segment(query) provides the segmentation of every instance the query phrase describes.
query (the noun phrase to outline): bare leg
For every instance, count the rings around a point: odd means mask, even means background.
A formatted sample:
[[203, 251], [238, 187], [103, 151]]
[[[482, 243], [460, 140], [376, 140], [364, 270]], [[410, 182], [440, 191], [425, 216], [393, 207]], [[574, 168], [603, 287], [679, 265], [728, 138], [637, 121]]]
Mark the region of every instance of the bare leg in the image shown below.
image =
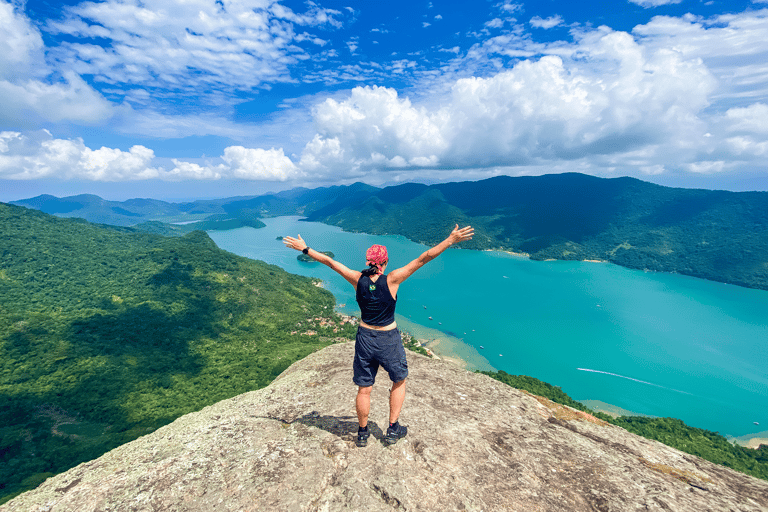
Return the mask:
[[356, 409], [360, 427], [367, 427], [368, 418], [370, 411], [370, 398], [372, 386], [364, 387], [360, 386], [356, 398]]
[[392, 388], [390, 391], [390, 415], [389, 420], [390, 424], [395, 422], [398, 420], [405, 396], [406, 383], [406, 379], [405, 379], [393, 384]]

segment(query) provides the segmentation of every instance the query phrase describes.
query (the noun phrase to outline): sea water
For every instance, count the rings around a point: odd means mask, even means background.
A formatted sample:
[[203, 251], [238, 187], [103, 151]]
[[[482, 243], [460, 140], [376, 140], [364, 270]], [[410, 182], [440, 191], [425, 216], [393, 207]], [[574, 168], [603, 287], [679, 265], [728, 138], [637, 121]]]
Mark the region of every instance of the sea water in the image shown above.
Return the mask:
[[[560, 387], [575, 400], [600, 400], [639, 414], [679, 418], [690, 425], [737, 437], [765, 431], [768, 424], [768, 292], [672, 274], [637, 271], [605, 263], [549, 261], [541, 262], [500, 252], [450, 249], [416, 273], [399, 288], [397, 323], [420, 339], [440, 344], [441, 353], [449, 352], [468, 362], [471, 369], [499, 369], [511, 374], [526, 374]], [[297, 261], [297, 252], [287, 248], [276, 237], [300, 234], [312, 249], [333, 252], [336, 260], [358, 271], [365, 267], [364, 251], [373, 243], [387, 245], [390, 259], [388, 271], [403, 266], [427, 248], [402, 237], [346, 233], [337, 227], [300, 221], [298, 217], [265, 218], [266, 227], [259, 229], [246, 228], [209, 233], [218, 246], [233, 253], [275, 264], [293, 273], [320, 278], [336, 298], [341, 312], [358, 313], [352, 286], [325, 265]]]

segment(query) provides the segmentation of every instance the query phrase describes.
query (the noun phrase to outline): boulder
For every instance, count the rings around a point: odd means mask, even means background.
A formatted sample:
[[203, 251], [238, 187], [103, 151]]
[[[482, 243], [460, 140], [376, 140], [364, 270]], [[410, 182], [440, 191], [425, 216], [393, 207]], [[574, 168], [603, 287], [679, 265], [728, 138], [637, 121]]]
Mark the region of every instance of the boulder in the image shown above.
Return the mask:
[[18, 496], [0, 508], [5, 511], [326, 511], [349, 510], [381, 511], [452, 510], [485, 511], [605, 511], [664, 510], [700, 512], [714, 510], [768, 511], [768, 483], [635, 435], [586, 414], [515, 389], [483, 375], [471, 373], [452, 364], [408, 353], [410, 373], [401, 422], [409, 427], [408, 436], [389, 448], [381, 443], [388, 415], [388, 377], [382, 370], [372, 393], [371, 437], [366, 448], [355, 447], [357, 423], [354, 407], [356, 388], [352, 382], [353, 343], [329, 346], [292, 365], [267, 387], [229, 399], [180, 418], [165, 427], [45, 481], [38, 488]]

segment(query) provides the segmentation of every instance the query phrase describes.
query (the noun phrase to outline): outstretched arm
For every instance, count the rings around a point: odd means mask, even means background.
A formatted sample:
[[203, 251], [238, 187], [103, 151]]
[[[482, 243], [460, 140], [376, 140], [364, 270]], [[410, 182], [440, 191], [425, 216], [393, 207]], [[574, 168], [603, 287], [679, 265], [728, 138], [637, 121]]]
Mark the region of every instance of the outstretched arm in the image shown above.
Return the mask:
[[[403, 282], [417, 270], [438, 256], [449, 247], [454, 244], [472, 239], [474, 231], [472, 227], [468, 226], [460, 229], [457, 223], [455, 228], [445, 240], [421, 254], [420, 256], [403, 267], [396, 269], [389, 273], [388, 284], [398, 286]], [[393, 290], [393, 296], [397, 292]]]
[[[361, 275], [360, 271], [354, 271], [324, 254], [310, 248], [307, 254], [313, 259], [329, 267], [338, 273], [348, 281], [355, 288]], [[283, 243], [288, 247], [302, 252], [308, 246], [299, 234], [297, 239], [289, 236], [283, 237]]]

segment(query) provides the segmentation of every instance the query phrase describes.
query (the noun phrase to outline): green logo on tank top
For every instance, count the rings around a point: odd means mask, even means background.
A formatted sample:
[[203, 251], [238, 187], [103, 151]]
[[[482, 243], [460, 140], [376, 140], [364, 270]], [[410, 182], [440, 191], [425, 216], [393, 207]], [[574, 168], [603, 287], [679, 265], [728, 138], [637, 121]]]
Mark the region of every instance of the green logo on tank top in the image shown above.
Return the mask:
[[376, 285], [375, 284], [371, 284], [370, 286], [369, 284], [369, 291], [375, 291], [376, 287]]

